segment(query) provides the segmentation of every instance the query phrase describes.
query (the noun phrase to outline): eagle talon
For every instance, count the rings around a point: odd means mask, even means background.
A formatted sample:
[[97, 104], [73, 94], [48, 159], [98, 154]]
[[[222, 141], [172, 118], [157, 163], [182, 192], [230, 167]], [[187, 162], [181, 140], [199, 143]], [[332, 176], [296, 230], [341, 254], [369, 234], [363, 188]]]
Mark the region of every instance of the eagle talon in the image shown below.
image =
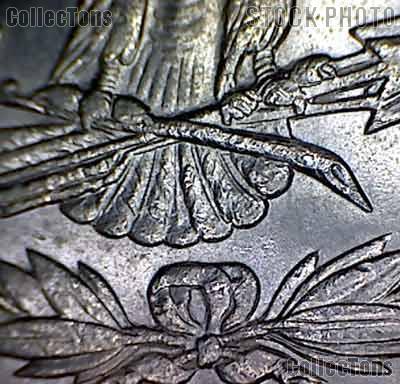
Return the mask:
[[295, 67], [292, 71], [290, 75], [291, 80], [296, 83], [301, 87], [308, 87], [320, 84], [325, 81], [335, 79], [337, 76], [337, 69], [334, 63], [330, 57], [323, 55], [318, 56], [304, 59], [298, 62]]
[[306, 111], [307, 107], [307, 101], [305, 98], [301, 97], [297, 97], [294, 101], [293, 106], [297, 115], [304, 115]]
[[263, 95], [264, 103], [271, 106], [280, 107], [293, 107], [297, 114], [304, 114], [307, 106], [307, 100], [305, 95], [302, 91], [298, 83], [294, 81], [289, 78], [284, 78], [284, 79], [272, 82], [265, 87], [263, 91]]
[[322, 81], [323, 80], [332, 80], [336, 78], [337, 76], [337, 70], [334, 65], [329, 63], [325, 63], [319, 68], [318, 69], [318, 73]]
[[231, 125], [233, 120], [241, 120], [248, 117], [258, 109], [259, 104], [262, 100], [260, 96], [254, 91], [248, 91], [241, 93], [237, 93], [229, 97], [223, 104], [221, 110], [222, 120], [225, 125]]
[[80, 107], [80, 113], [82, 128], [87, 131], [91, 131], [93, 123], [100, 120], [105, 120], [109, 119], [112, 115], [112, 95], [106, 92], [100, 91], [95, 91], [82, 100]]

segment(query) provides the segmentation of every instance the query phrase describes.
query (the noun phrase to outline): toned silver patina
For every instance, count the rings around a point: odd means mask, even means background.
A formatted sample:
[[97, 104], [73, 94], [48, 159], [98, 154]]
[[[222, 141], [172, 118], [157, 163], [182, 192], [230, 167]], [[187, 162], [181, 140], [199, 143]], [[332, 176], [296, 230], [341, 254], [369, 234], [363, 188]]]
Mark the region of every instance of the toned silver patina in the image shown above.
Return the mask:
[[[266, 216], [270, 200], [280, 196], [289, 188], [295, 171], [316, 179], [335, 193], [368, 212], [373, 208], [348, 164], [331, 150], [297, 139], [290, 128], [290, 122], [295, 119], [353, 110], [363, 110], [371, 113], [367, 134], [398, 124], [400, 115], [397, 105], [399, 78], [398, 43], [387, 38], [400, 32], [400, 18], [388, 27], [385, 23], [360, 26], [351, 33], [362, 42], [364, 49], [358, 54], [336, 59], [324, 55], [312, 56], [293, 64], [293, 68], [279, 70], [274, 63], [274, 54], [289, 27], [294, 3], [282, 1], [272, 2], [271, 12], [284, 4], [283, 19], [266, 23], [261, 14], [248, 14], [249, 3], [240, 1], [193, 1], [179, 3], [157, 0], [145, 2], [109, 2], [115, 19], [111, 26], [77, 28], [51, 78], [51, 85], [36, 92], [29, 98], [5, 94], [4, 104], [22, 108], [47, 116], [46, 124], [13, 128], [5, 131], [2, 143], [1, 172], [1, 216], [8, 216], [47, 204], [62, 202], [62, 212], [78, 223], [90, 223], [102, 234], [114, 237], [128, 236], [140, 244], [157, 245], [190, 246], [201, 240], [214, 241], [228, 238], [233, 229], [253, 226]], [[246, 90], [234, 91], [241, 87], [239, 76], [242, 68], [255, 77]], [[103, 2], [89, 2], [88, 9], [104, 6]], [[254, 1], [253, 7], [261, 6], [262, 1]]]
[[[286, 384], [361, 382], [397, 383], [400, 375], [396, 368], [399, 352], [399, 252], [384, 247], [399, 248], [400, 186], [400, 8], [396, 1], [371, 1], [370, 7], [352, 2], [274, 0], [80, 0], [74, 28], [49, 28], [11, 23], [6, 1], [0, 45], [0, 225], [3, 250], [0, 267], [0, 377], [8, 384], [56, 379], [61, 383], [216, 383], [254, 384], [268, 381]], [[343, 254], [330, 262], [320, 261], [314, 249], [324, 249], [324, 254]], [[345, 12], [355, 12], [349, 26], [343, 26]], [[38, 3], [25, 5], [39, 20]], [[61, 1], [47, 6], [47, 10], [69, 7]], [[359, 16], [375, 7], [374, 16]], [[29, 362], [22, 368], [14, 358]], [[29, 266], [24, 255], [28, 248]]]
[[33, 251], [27, 251], [33, 272], [26, 272], [11, 264], [0, 263], [0, 283], [7, 289], [1, 299], [4, 315], [10, 321], [0, 327], [0, 353], [31, 361], [17, 372], [18, 377], [46, 378], [75, 376], [75, 383], [188, 383], [200, 370], [213, 369], [223, 382], [235, 384], [254, 383], [269, 380], [278, 383], [323, 383], [322, 379], [300, 362], [358, 375], [386, 376], [392, 373], [391, 358], [399, 356], [400, 320], [399, 292], [400, 252], [384, 252], [390, 236], [384, 236], [347, 252], [329, 263], [319, 266], [317, 251], [304, 258], [284, 279], [268, 307], [259, 318], [253, 317], [260, 298], [260, 282], [252, 270], [245, 265], [236, 263], [183, 263], [166, 266], [155, 275], [148, 288], [147, 296], [155, 326], [151, 328], [131, 322], [114, 291], [102, 276], [85, 264], [79, 263], [79, 276], [48, 257]]

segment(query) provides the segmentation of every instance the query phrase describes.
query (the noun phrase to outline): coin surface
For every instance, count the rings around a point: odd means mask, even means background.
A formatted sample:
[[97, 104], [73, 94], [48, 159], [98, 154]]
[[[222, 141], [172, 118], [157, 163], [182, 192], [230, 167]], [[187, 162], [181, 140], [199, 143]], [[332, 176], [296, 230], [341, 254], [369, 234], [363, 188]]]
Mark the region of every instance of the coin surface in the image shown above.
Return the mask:
[[291, 383], [346, 382], [397, 383], [399, 351], [398, 318], [399, 249], [400, 185], [400, 8], [397, 1], [302, 1], [133, 0], [95, 1], [82, 1], [79, 19], [66, 1], [25, 2], [22, 7], [5, 0], [1, 5], [0, 64], [0, 222], [2, 246], [0, 273], [0, 373], [5, 383], [31, 383], [56, 378], [56, 383], [240, 383], [275, 382]]

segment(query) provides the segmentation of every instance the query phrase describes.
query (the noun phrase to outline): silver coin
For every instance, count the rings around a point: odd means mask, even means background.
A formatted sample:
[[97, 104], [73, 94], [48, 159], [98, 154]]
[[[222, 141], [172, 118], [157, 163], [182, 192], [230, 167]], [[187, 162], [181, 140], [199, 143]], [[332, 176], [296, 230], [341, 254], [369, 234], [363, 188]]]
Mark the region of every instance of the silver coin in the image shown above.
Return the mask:
[[27, 383], [55, 378], [57, 383], [283, 383], [398, 382], [397, 359], [400, 352], [398, 329], [399, 231], [400, 9], [397, 1], [371, 1], [367, 6], [358, 2], [274, 0], [91, 0], [78, 3], [80, 14], [67, 2], [25, 2], [21, 7], [5, 0], [2, 5], [0, 103], [0, 218], [2, 246], [0, 273], [0, 371], [5, 383]]

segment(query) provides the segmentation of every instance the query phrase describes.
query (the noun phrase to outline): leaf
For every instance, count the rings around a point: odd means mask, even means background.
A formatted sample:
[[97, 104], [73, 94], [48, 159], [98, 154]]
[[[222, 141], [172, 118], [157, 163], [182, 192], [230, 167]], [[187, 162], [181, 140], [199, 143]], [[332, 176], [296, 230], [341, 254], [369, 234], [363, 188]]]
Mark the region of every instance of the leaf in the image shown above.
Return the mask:
[[[11, 128], [3, 129], [0, 128], [0, 143], [1, 141], [0, 155], [10, 152], [20, 150], [25, 147], [27, 147], [46, 141], [57, 139], [78, 131], [78, 127], [73, 123], [71, 124], [59, 124], [15, 127]], [[7, 169], [0, 168], [2, 173]]]
[[68, 376], [95, 368], [111, 359], [116, 355], [120, 353], [120, 349], [116, 349], [110, 351], [85, 354], [62, 358], [55, 358], [34, 360], [17, 371], [15, 375], [19, 377], [42, 378], [50, 378]]
[[[143, 353], [140, 359], [135, 359], [121, 372], [117, 372], [111, 377], [111, 382], [142, 383], [168, 383], [181, 384], [188, 383], [197, 371], [195, 364], [197, 355], [195, 353], [187, 354], [168, 354], [156, 352]], [[107, 379], [99, 383], [110, 383]], [[99, 381], [93, 381], [94, 384]]]
[[99, 352], [110, 351], [136, 341], [135, 337], [104, 326], [93, 324], [47, 318], [40, 318], [38, 319], [24, 319], [5, 324], [0, 326], [0, 354], [17, 358], [30, 359], [64, 357], [68, 357], [76, 355]]
[[396, 252], [383, 255], [373, 261], [368, 261], [360, 263], [346, 270], [342, 270], [334, 274], [308, 291], [299, 302], [294, 310], [297, 311], [319, 306], [337, 303], [364, 303], [381, 302], [383, 298], [398, 281], [400, 273], [400, 252]]
[[[118, 382], [119, 378], [123, 382], [131, 382], [132, 377], [136, 379], [133, 383], [141, 382], [139, 374], [136, 365], [147, 364], [142, 361], [150, 360], [156, 364], [162, 358], [182, 356], [182, 350], [170, 349], [165, 345], [153, 345], [147, 344], [145, 349], [141, 346], [129, 346], [125, 347], [117, 354], [107, 361], [92, 369], [85, 370], [77, 375], [74, 384], [95, 384], [100, 383]], [[175, 379], [175, 377], [168, 368], [165, 372], [160, 366], [154, 372], [159, 375], [167, 375]], [[123, 379], [127, 374], [129, 378]], [[170, 369], [177, 369], [171, 366]]]
[[400, 306], [400, 281], [391, 288], [384, 296], [381, 300], [382, 303], [395, 305]]
[[[217, 366], [216, 369], [218, 375], [224, 383], [235, 384], [273, 383], [276, 383], [274, 373], [274, 367], [279, 366], [279, 362], [281, 358], [289, 362], [289, 355], [279, 354], [275, 354], [273, 349], [264, 346], [260, 343], [242, 350], [242, 352], [238, 352], [236, 357], [233, 361], [228, 359]], [[304, 384], [300, 381], [293, 381], [293, 384], [298, 383]], [[279, 383], [284, 383], [284, 381], [279, 380]], [[284, 369], [284, 365], [282, 365], [282, 369]], [[291, 379], [288, 383], [292, 383]]]
[[291, 341], [305, 346], [316, 351], [324, 352], [331, 355], [368, 357], [400, 356], [400, 308], [375, 304], [366, 304], [362, 305], [352, 304], [339, 304], [315, 308], [299, 312], [277, 326], [277, 332], [283, 334]]
[[120, 328], [128, 328], [132, 326], [123, 307], [117, 296], [111, 287], [105, 279], [97, 272], [86, 264], [79, 262], [79, 268], [80, 276], [85, 283], [89, 286], [91, 290], [95, 293], [97, 297], [109, 311], [114, 320], [117, 322]]
[[7, 307], [10, 312], [21, 316], [52, 316], [54, 313], [41, 288], [37, 281], [32, 276], [32, 275], [13, 265], [3, 261], [0, 261], [0, 307], [3, 307], [7, 312]]
[[86, 194], [97, 192], [117, 182], [119, 175], [125, 168], [127, 150], [133, 156], [135, 151], [142, 151], [144, 146], [148, 145], [148, 151], [154, 147], [146, 135], [139, 135], [115, 130], [110, 133], [95, 129], [90, 132], [82, 132], [78, 123], [71, 123], [71, 125], [37, 126], [30, 126], [0, 129], [0, 134], [9, 135], [6, 131], [10, 131], [11, 139], [7, 139], [4, 143], [0, 140], [0, 217], [7, 217], [45, 205], [68, 201]]
[[392, 373], [391, 365], [383, 360], [385, 356], [378, 357], [370, 356], [357, 356], [333, 353], [332, 351], [327, 351], [317, 346], [317, 347], [303, 343], [281, 334], [270, 335], [269, 341], [274, 343], [274, 346], [278, 345], [289, 353], [291, 357], [296, 356], [298, 361], [309, 361], [312, 365], [317, 365], [341, 372], [345, 372], [357, 375], [372, 375], [377, 376], [388, 375]]
[[[400, 356], [400, 306], [386, 304], [395, 300], [399, 288], [400, 260], [400, 251], [383, 253], [391, 235], [385, 235], [353, 249], [325, 264], [313, 271], [312, 255], [304, 260], [287, 276], [282, 285], [285, 289], [280, 289], [272, 301], [271, 308], [275, 307], [277, 299], [286, 288], [290, 299], [283, 306], [283, 311], [275, 317], [275, 322], [257, 324], [260, 330], [254, 330], [269, 343], [275, 343], [299, 358], [336, 369], [362, 374], [390, 374], [390, 367], [386, 364], [375, 360]], [[292, 277], [297, 271], [303, 277], [298, 280]], [[354, 357], [367, 361], [367, 365], [360, 364]], [[246, 334], [255, 334], [249, 329]]]
[[[333, 282], [335, 278], [340, 276], [345, 271], [350, 271], [353, 266], [354, 271], [364, 262], [374, 268], [372, 263], [381, 256], [387, 244], [391, 237], [390, 235], [384, 235], [365, 244], [355, 248], [334, 259], [330, 262], [325, 264], [320, 267], [301, 284], [289, 300], [287, 305], [282, 313], [282, 317], [288, 315], [291, 311], [298, 310], [298, 306], [313, 289], [324, 282], [329, 285], [328, 281]], [[335, 291], [324, 291], [329, 300], [334, 300], [334, 292], [342, 293], [348, 288], [345, 286], [340, 286], [340, 281], [336, 281], [329, 287]], [[350, 280], [342, 279], [343, 282], [350, 283]], [[371, 296], [370, 291], [367, 297]], [[304, 303], [302, 308], [306, 308]], [[331, 278], [333, 280], [327, 280]]]
[[[3, 319], [5, 316], [7, 320], [15, 317], [23, 316], [24, 312], [17, 308], [17, 306], [9, 297], [7, 301], [4, 297], [0, 297], [0, 322], [4, 320]], [[4, 296], [3, 292], [1, 295]]]
[[48, 299], [55, 311], [64, 318], [85, 322], [93, 322], [114, 327], [118, 327], [118, 325], [108, 311], [86, 284], [82, 280], [67, 269], [62, 265], [47, 257], [35, 251], [28, 250], [28, 256], [33, 268], [33, 273], [40, 284]]
[[314, 273], [318, 264], [319, 258], [318, 252], [313, 252], [305, 258], [292, 269], [284, 279], [275, 295], [274, 296], [263, 318], [268, 319], [278, 318], [279, 316], [287, 304], [290, 298], [299, 287], [312, 273]]
[[[6, 217], [47, 204], [56, 203], [62, 200], [68, 200], [89, 192], [98, 191], [107, 186], [114, 183], [118, 176], [117, 167], [119, 163], [123, 161], [121, 156], [114, 155], [107, 155], [86, 164], [77, 166], [72, 166], [66, 169], [54, 164], [50, 172], [44, 173], [39, 172], [38, 176], [26, 181], [22, 180], [24, 176], [22, 173], [27, 169], [11, 173], [11, 175], [17, 175], [19, 181], [7, 184], [5, 187], [0, 189], [0, 197], [2, 201], [0, 208], [0, 216]], [[6, 179], [8, 175], [2, 176], [0, 174], [0, 179]], [[31, 168], [31, 176], [35, 173]]]
[[124, 369], [125, 365], [129, 364], [130, 361], [135, 353], [141, 348], [137, 346], [128, 346], [122, 349], [121, 349], [119, 353], [115, 354], [112, 358], [93, 368], [90, 368], [81, 372], [77, 375], [75, 379], [74, 384], [93, 383], [99, 383], [99, 378], [114, 376], [118, 370]]

